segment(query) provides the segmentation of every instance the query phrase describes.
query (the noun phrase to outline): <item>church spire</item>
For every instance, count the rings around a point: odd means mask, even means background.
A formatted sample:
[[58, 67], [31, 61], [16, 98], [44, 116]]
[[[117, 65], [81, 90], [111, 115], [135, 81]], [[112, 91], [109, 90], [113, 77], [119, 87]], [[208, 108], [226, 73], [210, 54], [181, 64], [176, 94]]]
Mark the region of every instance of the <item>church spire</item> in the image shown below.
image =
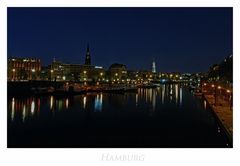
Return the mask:
[[87, 50], [85, 60], [85, 65], [91, 65], [91, 60], [90, 53], [89, 44], [87, 44]]
[[155, 73], [156, 73], [156, 64], [154, 59], [153, 58], [152, 65], [152, 72]]

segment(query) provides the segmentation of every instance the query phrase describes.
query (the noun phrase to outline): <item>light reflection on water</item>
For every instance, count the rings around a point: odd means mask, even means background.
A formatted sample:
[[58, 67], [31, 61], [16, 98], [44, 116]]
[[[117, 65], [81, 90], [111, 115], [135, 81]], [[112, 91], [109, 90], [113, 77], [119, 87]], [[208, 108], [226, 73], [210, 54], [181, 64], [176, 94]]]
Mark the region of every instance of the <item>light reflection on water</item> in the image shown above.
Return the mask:
[[12, 106], [11, 111], [11, 120], [13, 121], [14, 120], [15, 108], [15, 100], [16, 99], [12, 98], [12, 103], [11, 108]]
[[[20, 99], [12, 98], [9, 107], [11, 120], [14, 121], [17, 112], [21, 112], [22, 116], [21, 115], [23, 123], [27, 119], [39, 114], [40, 111], [43, 111], [39, 108], [41, 107], [46, 109], [46, 105], [53, 113], [54, 116], [56, 111], [64, 111], [70, 109], [69, 105], [73, 105], [80, 104], [80, 110], [88, 111], [92, 107], [94, 112], [101, 112], [104, 108], [104, 102], [109, 102], [109, 99], [103, 97], [110, 94], [96, 93], [97, 94], [85, 95], [79, 95], [80, 99], [73, 103], [74, 99], [72, 101], [68, 98], [60, 98], [56, 99], [56, 97], [52, 96], [47, 97], [43, 98], [39, 97], [30, 97], [26, 99]], [[134, 94], [134, 93], [125, 94], [123, 98], [117, 100], [125, 100], [123, 101], [117, 101], [123, 104], [126, 99], [127, 102], [129, 96], [133, 95], [135, 99], [135, 104], [136, 109], [141, 107], [144, 104], [148, 106], [149, 111], [156, 111], [158, 105], [162, 105], [171, 103], [181, 107], [182, 103], [183, 93], [182, 86], [178, 84], [174, 85], [163, 85], [157, 88], [153, 89], [138, 89], [138, 93]], [[206, 110], [206, 103], [204, 103], [204, 107]], [[94, 97], [93, 101], [89, 98]]]
[[165, 85], [162, 86], [161, 96], [162, 100], [162, 104], [164, 104], [165, 92]]
[[23, 123], [25, 121], [26, 115], [26, 107], [24, 103], [23, 107], [22, 116]]
[[35, 109], [35, 102], [36, 101], [32, 100], [31, 105], [31, 113], [33, 116]]
[[103, 94], [101, 93], [102, 94], [98, 94], [95, 96], [94, 109], [95, 112], [102, 111], [103, 98]]
[[138, 92], [135, 96], [136, 100], [136, 107], [138, 104]]
[[87, 108], [86, 107], [86, 104], [87, 100], [85, 95], [83, 98], [83, 109]]
[[206, 111], [207, 107], [207, 103], [205, 99], [204, 101], [204, 108]]
[[[187, 141], [195, 140], [201, 143], [202, 138], [211, 139], [213, 144], [218, 139], [223, 142], [225, 141], [219, 128], [216, 128], [217, 124], [211, 115], [206, 101], [200, 101], [195, 97], [183, 86], [174, 84], [172, 85], [163, 85], [153, 89], [138, 89], [137, 93], [114, 94], [102, 93], [90, 93], [83, 95], [64, 97], [46, 96], [22, 98], [15, 97], [8, 100], [8, 105], [9, 131], [13, 133], [12, 139], [19, 138], [18, 131], [25, 131], [26, 127], [32, 129], [28, 131], [35, 132], [38, 136], [39, 133], [52, 134], [52, 127], [57, 127], [56, 133], [61, 132], [63, 141], [72, 142], [73, 138], [64, 133], [62, 128], [72, 130], [68, 132], [75, 135], [76, 129], [82, 132], [76, 137], [77, 143], [89, 140], [80, 141], [85, 133], [89, 134], [94, 133], [88, 137], [96, 137], [95, 132], [89, 132], [88, 130], [96, 126], [102, 129], [107, 129], [106, 132], [115, 127], [119, 129], [123, 128], [128, 130], [127, 134], [123, 134], [125, 139], [125, 135], [132, 135], [132, 127], [139, 126], [139, 135], [135, 138], [139, 138], [143, 136], [142, 132], [146, 134], [146, 142], [152, 142], [153, 140], [147, 139], [150, 135], [160, 142], [165, 142], [172, 139], [165, 139], [161, 137], [172, 138], [181, 137], [181, 133]], [[29, 138], [27, 133], [22, 139]], [[105, 138], [102, 133], [98, 138]], [[54, 134], [52, 143], [56, 142]], [[51, 126], [48, 131], [46, 126]], [[38, 138], [33, 134], [33, 138]], [[199, 129], [199, 125], [203, 126]], [[118, 134], [115, 138], [119, 138]], [[179, 141], [179, 138], [174, 141]]]
[[53, 108], [53, 96], [51, 96], [50, 99], [50, 110], [54, 109]]
[[69, 103], [69, 99], [67, 98], [65, 102], [66, 106], [67, 110], [68, 109]]
[[182, 104], [182, 86], [180, 89], [180, 107]]

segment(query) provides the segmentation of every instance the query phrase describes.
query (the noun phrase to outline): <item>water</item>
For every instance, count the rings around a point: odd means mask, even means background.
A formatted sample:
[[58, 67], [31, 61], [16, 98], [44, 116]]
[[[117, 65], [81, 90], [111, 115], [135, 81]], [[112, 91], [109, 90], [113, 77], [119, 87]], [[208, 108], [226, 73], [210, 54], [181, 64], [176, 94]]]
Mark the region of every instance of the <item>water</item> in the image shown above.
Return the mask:
[[58, 98], [51, 96], [19, 98], [13, 97], [9, 97], [8, 102], [8, 147], [230, 147], [229, 143], [224, 132], [223, 132], [206, 102], [192, 95], [185, 86], [174, 84], [170, 85], [163, 85], [155, 89], [138, 89], [138, 93], [113, 94], [101, 93], [93, 93], [65, 98]]

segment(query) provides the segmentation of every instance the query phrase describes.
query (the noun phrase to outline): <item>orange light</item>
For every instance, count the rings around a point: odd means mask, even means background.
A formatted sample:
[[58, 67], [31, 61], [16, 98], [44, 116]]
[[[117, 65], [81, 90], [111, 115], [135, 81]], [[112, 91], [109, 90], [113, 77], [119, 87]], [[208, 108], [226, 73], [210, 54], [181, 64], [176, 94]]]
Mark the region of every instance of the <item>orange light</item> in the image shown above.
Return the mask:
[[213, 85], [212, 83], [212, 87], [215, 87], [214, 83]]
[[227, 89], [227, 93], [230, 93], [232, 91], [228, 90]]
[[205, 86], [208, 84], [204, 83], [204, 87]]
[[221, 86], [218, 86], [218, 89], [221, 89]]

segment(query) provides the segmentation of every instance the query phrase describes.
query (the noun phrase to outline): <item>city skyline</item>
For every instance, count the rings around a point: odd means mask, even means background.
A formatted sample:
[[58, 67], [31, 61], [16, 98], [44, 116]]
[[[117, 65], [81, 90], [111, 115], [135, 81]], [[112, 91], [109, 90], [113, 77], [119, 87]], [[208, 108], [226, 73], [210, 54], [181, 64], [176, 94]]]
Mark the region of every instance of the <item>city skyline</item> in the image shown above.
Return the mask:
[[[116, 63], [126, 64], [127, 68], [132, 70], [151, 69], [151, 65], [152, 59], [155, 59], [157, 71], [170, 72], [176, 71], [183, 72], [196, 72], [207, 71], [211, 65], [217, 63], [226, 57], [232, 54], [232, 8], [40, 8], [8, 8], [8, 56], [25, 57], [35, 57], [41, 59], [44, 65], [51, 64], [53, 57], [63, 62], [84, 64], [87, 45], [89, 42], [92, 64], [102, 66], [107, 69], [111, 64]], [[204, 62], [198, 66], [199, 61]]]

